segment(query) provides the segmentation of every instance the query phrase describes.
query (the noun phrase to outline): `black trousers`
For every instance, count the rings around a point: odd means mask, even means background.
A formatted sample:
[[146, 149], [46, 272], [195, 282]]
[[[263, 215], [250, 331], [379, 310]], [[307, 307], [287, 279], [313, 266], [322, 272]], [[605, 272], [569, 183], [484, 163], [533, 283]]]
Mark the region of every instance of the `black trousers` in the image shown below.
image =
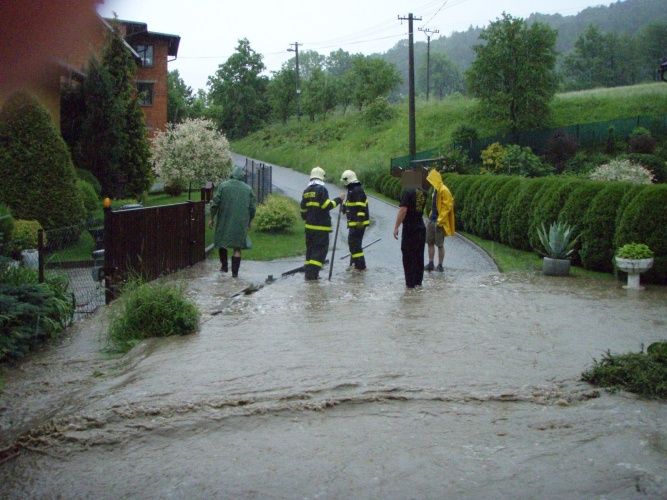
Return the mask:
[[424, 270], [424, 253], [426, 236], [425, 231], [425, 227], [421, 226], [410, 230], [406, 232], [404, 227], [402, 235], [401, 249], [402, 253], [402, 260], [404, 271], [406, 286], [409, 288], [422, 285]]
[[354, 264], [355, 268], [361, 270], [366, 269], [366, 265], [363, 250], [363, 238], [365, 231], [365, 226], [360, 228], [350, 228], [348, 235], [348, 242], [350, 254], [351, 256], [350, 265]]
[[325, 231], [309, 230], [305, 230], [306, 246], [305, 279], [310, 280], [318, 279], [320, 270], [324, 267], [329, 244], [329, 232]]

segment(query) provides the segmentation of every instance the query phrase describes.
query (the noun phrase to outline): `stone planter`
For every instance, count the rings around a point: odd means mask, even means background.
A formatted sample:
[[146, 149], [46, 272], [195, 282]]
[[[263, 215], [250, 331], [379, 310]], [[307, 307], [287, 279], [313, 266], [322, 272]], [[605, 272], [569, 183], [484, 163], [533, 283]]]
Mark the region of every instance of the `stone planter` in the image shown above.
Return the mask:
[[555, 259], [547, 257], [543, 257], [543, 274], [550, 276], [568, 276], [569, 274], [571, 263], [569, 259]]
[[21, 251], [21, 255], [23, 264], [26, 267], [34, 269], [38, 269], [39, 265], [39, 255], [38, 250], [34, 249], [27, 249]]
[[615, 257], [615, 262], [618, 269], [628, 274], [627, 283], [624, 288], [629, 289], [642, 290], [643, 288], [640, 284], [640, 274], [648, 270], [653, 266], [654, 260], [653, 258], [643, 259], [628, 259]]

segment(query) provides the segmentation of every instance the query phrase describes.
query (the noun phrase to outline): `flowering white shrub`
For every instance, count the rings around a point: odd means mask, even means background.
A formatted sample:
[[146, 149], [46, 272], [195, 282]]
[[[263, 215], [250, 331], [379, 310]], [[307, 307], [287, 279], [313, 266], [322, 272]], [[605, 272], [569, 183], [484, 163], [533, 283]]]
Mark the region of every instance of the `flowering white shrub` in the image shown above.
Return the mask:
[[646, 168], [627, 159], [615, 159], [596, 168], [589, 174], [589, 178], [593, 180], [610, 181], [616, 181], [627, 182], [635, 184], [651, 184], [654, 179], [653, 174]]
[[194, 186], [209, 181], [217, 183], [229, 176], [232, 165], [232, 161], [229, 149], [229, 143], [225, 136], [217, 131], [212, 121], [204, 119], [189, 119], [179, 124], [169, 124], [166, 130], [157, 134], [152, 140], [151, 149], [156, 175], [166, 182], [179, 181], [185, 184], [192, 182]]

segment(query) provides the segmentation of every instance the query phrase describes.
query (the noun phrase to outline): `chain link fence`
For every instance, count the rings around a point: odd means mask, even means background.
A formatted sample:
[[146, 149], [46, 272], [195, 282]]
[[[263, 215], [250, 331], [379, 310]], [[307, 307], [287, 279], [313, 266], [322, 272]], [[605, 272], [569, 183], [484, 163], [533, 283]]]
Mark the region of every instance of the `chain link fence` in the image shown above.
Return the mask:
[[245, 163], [246, 180], [245, 181], [253, 190], [258, 204], [262, 203], [268, 195], [272, 193], [272, 166], [261, 162], [246, 158]]
[[50, 275], [61, 275], [67, 278], [75, 307], [75, 317], [92, 313], [105, 303], [104, 283], [101, 279], [101, 271], [103, 264], [103, 253], [97, 252], [104, 247], [102, 221], [92, 221], [86, 224], [59, 228], [43, 231], [39, 239], [38, 250], [40, 282]]

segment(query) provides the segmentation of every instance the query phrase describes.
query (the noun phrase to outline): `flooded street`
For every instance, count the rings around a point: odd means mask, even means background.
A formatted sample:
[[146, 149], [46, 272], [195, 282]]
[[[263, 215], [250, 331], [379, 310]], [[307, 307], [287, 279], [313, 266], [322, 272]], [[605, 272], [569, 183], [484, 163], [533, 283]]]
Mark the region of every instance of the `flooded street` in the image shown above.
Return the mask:
[[384, 242], [367, 251], [368, 272], [347, 271], [337, 260], [333, 280], [305, 283], [302, 275], [281, 279], [250, 295], [238, 294], [246, 286], [300, 265], [297, 259], [271, 263], [243, 263], [240, 281], [218, 272], [214, 259], [168, 278], [183, 283], [202, 311], [201, 331], [188, 337], [150, 340], [119, 359], [102, 353], [105, 310], [76, 325], [62, 344], [45, 350], [7, 373], [7, 386], [0, 398], [0, 448], [9, 449], [0, 468], [0, 497], [135, 498], [658, 498], [667, 496], [667, 405], [623, 393], [609, 394], [579, 381], [580, 373], [605, 352], [627, 352], [667, 337], [667, 289], [652, 287], [634, 295], [612, 281], [548, 278], [535, 274], [499, 274], [461, 240], [449, 241], [446, 273], [427, 273], [422, 290], [405, 290], [398, 248], [383, 220], [391, 218], [393, 207], [370, 212], [379, 219], [373, 229]]

